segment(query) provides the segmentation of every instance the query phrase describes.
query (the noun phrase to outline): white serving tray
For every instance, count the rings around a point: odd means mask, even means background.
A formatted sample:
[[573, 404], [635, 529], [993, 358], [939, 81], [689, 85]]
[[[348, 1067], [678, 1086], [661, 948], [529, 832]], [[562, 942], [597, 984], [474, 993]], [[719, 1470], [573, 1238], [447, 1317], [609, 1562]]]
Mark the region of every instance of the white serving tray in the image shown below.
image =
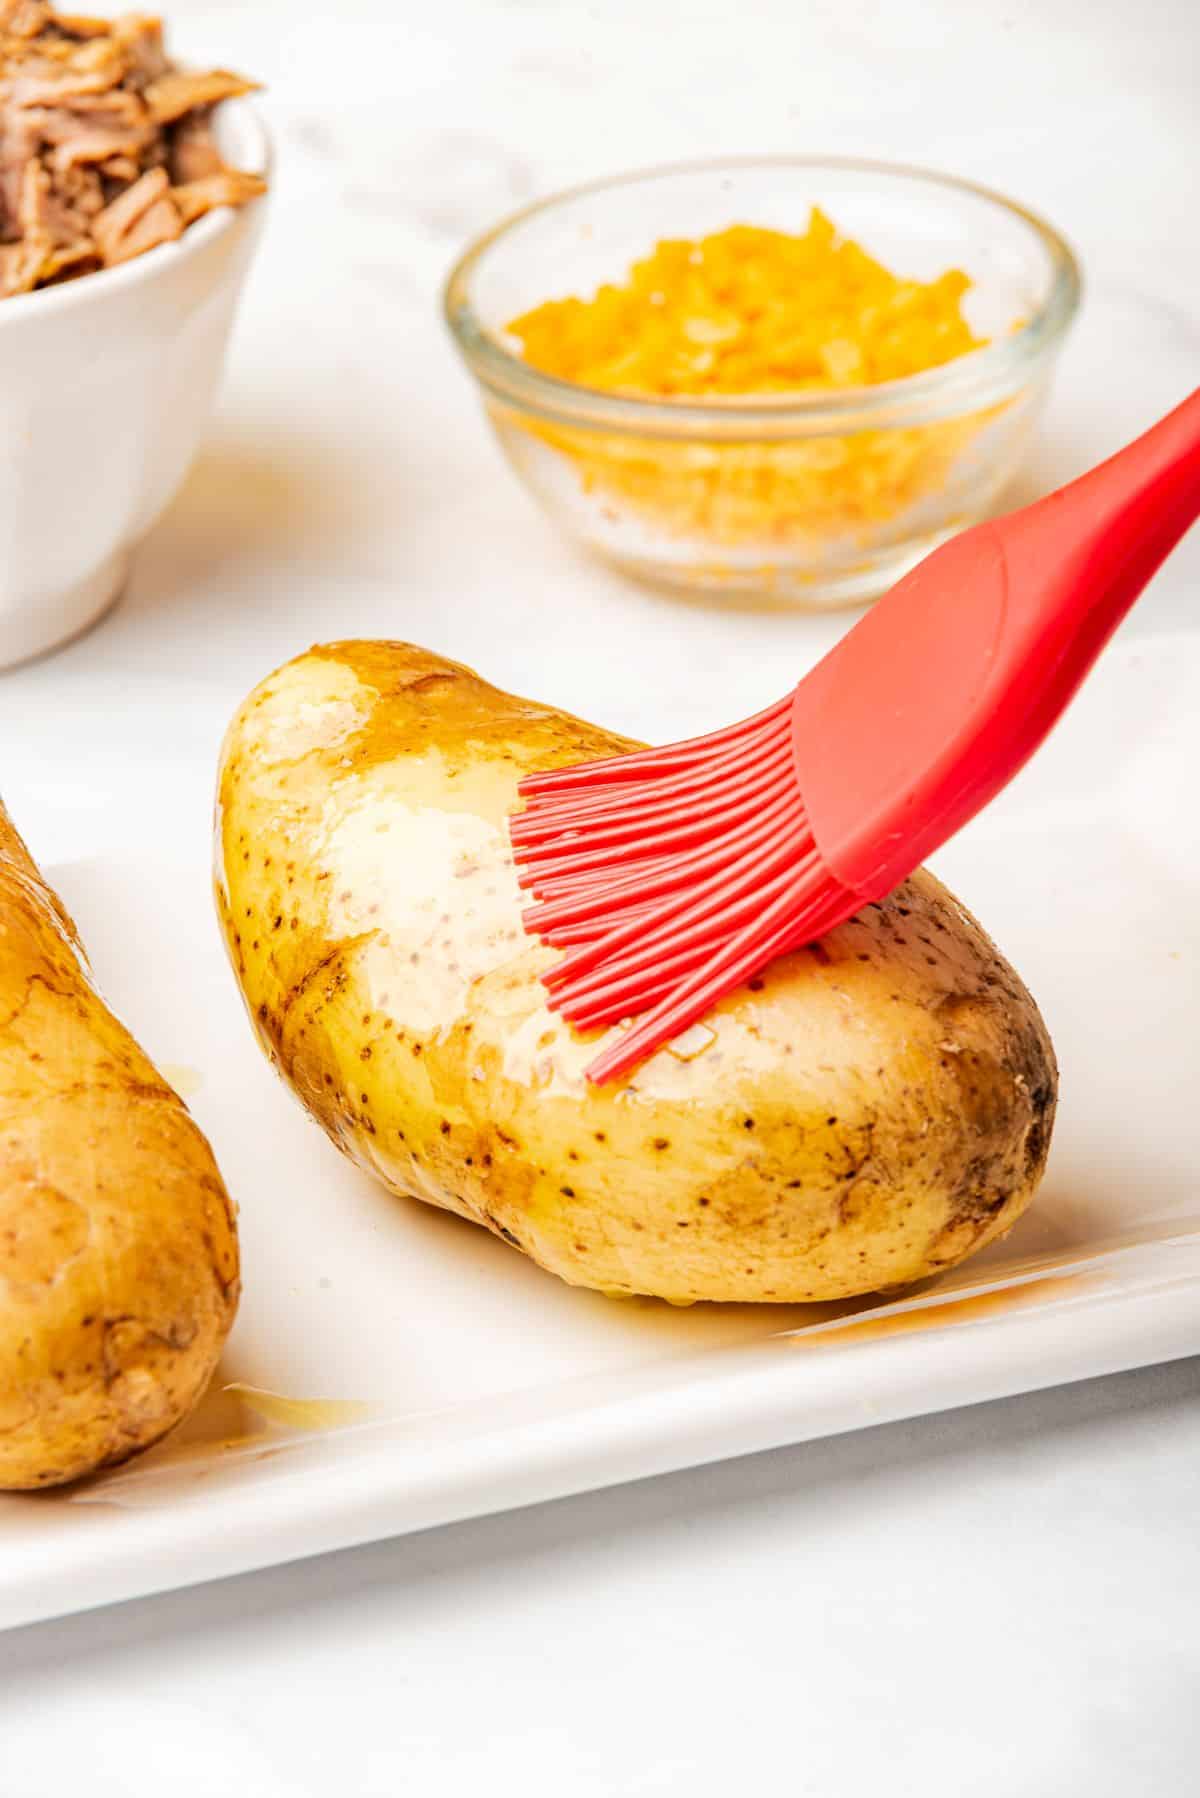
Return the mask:
[[938, 868], [985, 922], [1041, 1000], [1062, 1061], [1062, 1106], [1049, 1177], [1035, 1208], [1006, 1242], [937, 1284], [898, 1302], [803, 1308], [694, 1307], [611, 1301], [563, 1287], [478, 1228], [383, 1192], [345, 1163], [274, 1078], [252, 1043], [212, 920], [204, 842], [161, 845], [153, 860], [105, 859], [48, 870], [76, 914], [103, 989], [191, 1100], [241, 1208], [246, 1296], [219, 1378], [193, 1421], [149, 1457], [73, 1492], [0, 1499], [0, 1625], [11, 1625], [661, 1471], [1200, 1351], [1200, 804], [1200, 637], [1155, 638], [1114, 649], [1056, 739], [1002, 802], [944, 855]]

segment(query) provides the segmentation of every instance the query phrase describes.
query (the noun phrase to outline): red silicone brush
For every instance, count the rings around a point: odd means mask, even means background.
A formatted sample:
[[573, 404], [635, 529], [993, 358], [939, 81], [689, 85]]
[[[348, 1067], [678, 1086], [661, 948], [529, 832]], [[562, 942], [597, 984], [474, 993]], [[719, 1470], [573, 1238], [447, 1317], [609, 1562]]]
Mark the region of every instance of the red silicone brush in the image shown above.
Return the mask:
[[988, 803], [1044, 740], [1114, 630], [1167, 554], [1200, 513], [1200, 397], [1198, 391], [1148, 433], [1090, 473], [1032, 506], [967, 531], [935, 551], [889, 593], [785, 699], [749, 720], [703, 738], [528, 777], [520, 785], [526, 808], [510, 824], [520, 883], [538, 901], [523, 914], [527, 930], [566, 955], [544, 976], [552, 1007], [581, 1030], [636, 1019], [587, 1069], [596, 1084], [622, 1076], [776, 956], [813, 941], [896, 887]]

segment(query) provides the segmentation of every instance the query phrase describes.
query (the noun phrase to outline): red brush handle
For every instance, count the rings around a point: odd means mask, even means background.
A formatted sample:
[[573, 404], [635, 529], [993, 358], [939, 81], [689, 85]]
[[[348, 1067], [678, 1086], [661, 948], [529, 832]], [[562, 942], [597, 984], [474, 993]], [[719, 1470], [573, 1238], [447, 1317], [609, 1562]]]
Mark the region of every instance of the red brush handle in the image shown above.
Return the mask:
[[1200, 390], [1147, 433], [1091, 472], [1026, 509], [972, 528], [935, 552], [890, 592], [800, 685], [793, 704], [793, 738], [798, 779], [820, 852], [830, 872], [865, 901], [886, 894], [982, 808], [1039, 746], [1116, 628], [1174, 545], [1200, 514]]

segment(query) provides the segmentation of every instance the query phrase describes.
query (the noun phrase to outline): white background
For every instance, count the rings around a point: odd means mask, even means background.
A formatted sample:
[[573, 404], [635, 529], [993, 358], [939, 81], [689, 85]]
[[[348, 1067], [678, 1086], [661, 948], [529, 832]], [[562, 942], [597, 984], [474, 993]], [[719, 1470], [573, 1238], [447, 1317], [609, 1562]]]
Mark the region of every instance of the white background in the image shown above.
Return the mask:
[[[0, 680], [0, 782], [17, 819], [44, 859], [149, 839], [167, 809], [205, 829], [216, 743], [233, 705], [267, 668], [319, 637], [403, 635], [478, 664], [495, 679], [643, 734], [660, 736], [665, 683], [678, 726], [723, 722], [776, 695], [782, 666], [801, 672], [838, 626], [653, 598], [577, 561], [517, 491], [488, 441], [436, 314], [438, 281], [465, 236], [511, 206], [566, 181], [656, 159], [758, 149], [839, 150], [929, 162], [994, 184], [1047, 212], [1075, 241], [1088, 277], [1086, 311], [1068, 350], [1032, 480], [1045, 485], [1113, 448], [1200, 380], [1200, 238], [1195, 225], [1200, 27], [1192, 0], [879, 0], [739, 0], [396, 4], [351, 0], [318, 13], [278, 0], [183, 0], [173, 11], [176, 49], [262, 75], [280, 160], [272, 220], [239, 327], [223, 408], [189, 484], [143, 551], [129, 595], [101, 629], [60, 656]], [[808, 1794], [1160, 1794], [1195, 1790], [1200, 1392], [1195, 1363], [864, 1434], [450, 1530], [0, 1638], [0, 1790], [6, 1798], [91, 1794], [455, 1794], [488, 1786], [530, 1794], [720, 1793], [744, 1783]], [[1178, 552], [1127, 628], [1159, 633], [1197, 620], [1200, 532]]]

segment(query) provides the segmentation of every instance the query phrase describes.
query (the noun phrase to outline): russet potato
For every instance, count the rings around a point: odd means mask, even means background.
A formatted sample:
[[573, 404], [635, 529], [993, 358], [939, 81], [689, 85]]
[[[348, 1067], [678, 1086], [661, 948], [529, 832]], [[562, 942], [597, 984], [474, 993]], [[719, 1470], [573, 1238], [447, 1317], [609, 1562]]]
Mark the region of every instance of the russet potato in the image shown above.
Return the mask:
[[207, 1143], [181, 1101], [96, 993], [73, 922], [40, 874], [0, 805], [0, 1490], [45, 1488], [124, 1460], [159, 1439], [191, 1409], [207, 1384], [235, 1314], [240, 1279], [234, 1214]]
[[521, 774], [634, 746], [552, 708], [502, 694], [465, 668], [400, 642], [344, 642], [316, 648], [272, 674], [243, 704], [227, 735], [219, 783], [216, 891], [229, 952], [262, 1045], [302, 1101], [346, 1154], [395, 1189], [475, 1219], [568, 1282], [614, 1293], [656, 1294], [672, 1300], [822, 1301], [912, 1282], [952, 1265], [1008, 1229], [1030, 1201], [1044, 1167], [1055, 1106], [1056, 1068], [1048, 1036], [1031, 997], [971, 916], [926, 872], [813, 948], [779, 960], [621, 1084], [596, 1091], [583, 1078], [599, 1039], [583, 1040], [547, 1010], [538, 977], [554, 956], [525, 937], [505, 829]]

